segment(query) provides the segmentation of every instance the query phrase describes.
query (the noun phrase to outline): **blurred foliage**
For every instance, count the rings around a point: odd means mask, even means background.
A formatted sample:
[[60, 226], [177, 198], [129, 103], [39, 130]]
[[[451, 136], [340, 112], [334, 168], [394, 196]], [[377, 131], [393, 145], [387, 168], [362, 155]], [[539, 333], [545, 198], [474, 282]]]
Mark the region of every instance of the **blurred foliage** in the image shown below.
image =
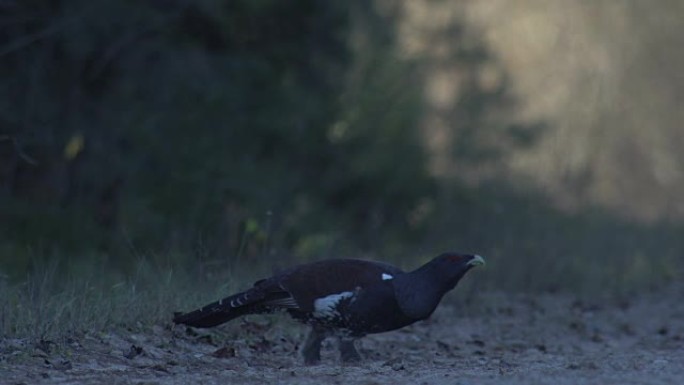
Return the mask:
[[209, 277], [242, 265], [252, 267], [249, 273], [308, 259], [340, 256], [375, 257], [415, 266], [415, 259], [429, 258], [446, 248], [483, 253], [490, 263], [477, 282], [497, 289], [637, 288], [680, 275], [681, 225], [665, 223], [638, 224], [592, 206], [574, 211], [556, 209], [548, 196], [523, 188], [529, 179], [491, 171], [492, 164], [508, 162], [516, 150], [538, 146], [553, 122], [513, 122], [517, 105], [507, 72], [484, 42], [473, 38], [457, 22], [436, 24], [413, 55], [403, 52], [396, 31], [401, 8], [384, 2], [303, 0], [295, 3], [270, 0], [159, 0], [135, 1], [38, 0], [0, 3], [0, 211], [0, 268], [14, 276], [59, 262], [73, 270], [80, 265], [119, 268], [129, 274], [145, 263], [174, 270]]
[[0, 168], [3, 260], [26, 267], [27, 254], [49, 254], [59, 251], [85, 255], [97, 248], [119, 260], [134, 252], [200, 251], [207, 257], [251, 256], [276, 250], [307, 255], [368, 249], [420, 233], [421, 224], [407, 219], [423, 198], [432, 193], [432, 183], [424, 168], [424, 157], [414, 126], [420, 110], [420, 96], [410, 75], [411, 64], [397, 60], [390, 34], [366, 36], [362, 54], [350, 42], [351, 13], [383, 22], [366, 2], [333, 3], [317, 0], [288, 3], [277, 1], [112, 1], [46, 0], [8, 5], [0, 28], [3, 82], [0, 86], [0, 123], [4, 140], [0, 144]]

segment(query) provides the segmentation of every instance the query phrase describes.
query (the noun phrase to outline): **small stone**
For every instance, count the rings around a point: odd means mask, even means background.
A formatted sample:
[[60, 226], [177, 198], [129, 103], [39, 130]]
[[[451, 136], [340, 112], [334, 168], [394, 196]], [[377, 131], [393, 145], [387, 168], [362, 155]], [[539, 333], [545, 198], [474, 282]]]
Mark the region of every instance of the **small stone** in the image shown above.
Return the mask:
[[652, 365], [657, 367], [660, 368], [664, 367], [665, 366], [669, 363], [669, 361], [665, 359], [656, 359], [652, 361]]
[[143, 354], [144, 352], [143, 348], [139, 346], [135, 345], [131, 345], [128, 351], [123, 354], [124, 357], [128, 359], [132, 359], [139, 355]]
[[231, 358], [236, 357], [236, 351], [234, 347], [223, 347], [216, 350], [211, 354], [213, 357], [220, 358]]

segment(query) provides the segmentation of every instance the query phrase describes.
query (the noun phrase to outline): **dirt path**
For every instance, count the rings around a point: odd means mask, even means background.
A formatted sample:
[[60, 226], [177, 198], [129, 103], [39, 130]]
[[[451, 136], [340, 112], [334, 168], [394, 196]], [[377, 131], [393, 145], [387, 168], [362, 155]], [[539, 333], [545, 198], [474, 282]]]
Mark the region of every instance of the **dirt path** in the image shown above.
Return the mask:
[[516, 296], [482, 295], [479, 301], [483, 306], [460, 316], [454, 306], [442, 306], [432, 319], [400, 331], [367, 337], [361, 345], [367, 359], [357, 367], [338, 365], [331, 342], [324, 350], [323, 364], [313, 367], [303, 366], [296, 354], [297, 344], [304, 330], [287, 322], [273, 322], [259, 318], [229, 326], [207, 334], [189, 335], [181, 328], [173, 329], [156, 327], [146, 333], [120, 332], [85, 336], [59, 345], [48, 343], [38, 346], [16, 340], [0, 341], [0, 384], [253, 384], [589, 384], [684, 384], [684, 307], [681, 290], [671, 290], [666, 293], [646, 295], [635, 301], [601, 306], [561, 296]]

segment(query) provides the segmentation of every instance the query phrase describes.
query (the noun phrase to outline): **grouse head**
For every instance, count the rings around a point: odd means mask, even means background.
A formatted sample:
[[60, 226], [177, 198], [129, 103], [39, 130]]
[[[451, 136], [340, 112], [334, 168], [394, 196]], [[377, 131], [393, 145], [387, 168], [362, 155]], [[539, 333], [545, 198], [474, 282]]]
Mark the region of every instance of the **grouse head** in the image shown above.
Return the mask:
[[419, 268], [396, 278], [393, 282], [398, 304], [404, 313], [411, 318], [424, 319], [430, 316], [437, 306], [444, 294], [455, 288], [460, 279], [473, 267], [485, 264], [484, 259], [478, 255], [465, 254], [453, 252], [447, 252], [438, 256]]

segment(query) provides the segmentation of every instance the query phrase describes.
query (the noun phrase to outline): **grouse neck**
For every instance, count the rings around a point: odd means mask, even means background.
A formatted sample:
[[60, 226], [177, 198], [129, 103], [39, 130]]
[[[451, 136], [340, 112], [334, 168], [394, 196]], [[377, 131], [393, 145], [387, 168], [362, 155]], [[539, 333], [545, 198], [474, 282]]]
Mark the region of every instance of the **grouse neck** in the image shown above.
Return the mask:
[[393, 282], [398, 303], [402, 311], [409, 317], [418, 320], [428, 318], [434, 311], [445, 293], [454, 288], [458, 278], [452, 283], [447, 274], [432, 264], [428, 263], [418, 269], [403, 275], [396, 277]]

